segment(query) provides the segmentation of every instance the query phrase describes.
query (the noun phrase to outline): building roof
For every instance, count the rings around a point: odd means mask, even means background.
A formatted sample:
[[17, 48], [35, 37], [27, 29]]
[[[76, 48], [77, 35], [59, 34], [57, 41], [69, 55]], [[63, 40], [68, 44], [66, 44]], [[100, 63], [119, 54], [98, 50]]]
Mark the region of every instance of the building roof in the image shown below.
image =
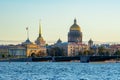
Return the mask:
[[26, 41], [21, 44], [27, 45], [25, 44], [32, 44], [32, 43], [28, 38]]
[[6, 49], [10, 47], [7, 45], [0, 45], [0, 49]]

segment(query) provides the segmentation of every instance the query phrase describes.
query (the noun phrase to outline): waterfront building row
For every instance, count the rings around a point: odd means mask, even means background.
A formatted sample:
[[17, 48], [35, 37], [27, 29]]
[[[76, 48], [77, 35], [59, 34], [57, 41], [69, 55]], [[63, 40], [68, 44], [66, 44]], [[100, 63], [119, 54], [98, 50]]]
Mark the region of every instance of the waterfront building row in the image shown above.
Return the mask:
[[[27, 41], [20, 43], [22, 44], [16, 45], [0, 45], [0, 55], [15, 56], [24, 56], [29, 57], [33, 56], [31, 57], [40, 56], [70, 56], [87, 55], [105, 55], [107, 53], [109, 53], [109, 55], [114, 55], [115, 52], [120, 50], [120, 45], [116, 44], [118, 45], [94, 45], [93, 41], [92, 40], [91, 38], [88, 42], [88, 44], [83, 43], [83, 34], [81, 28], [77, 23], [77, 21], [78, 20], [74, 19], [74, 22], [72, 26], [71, 25], [68, 33], [68, 41], [66, 42], [61, 42], [63, 41], [59, 38], [56, 42], [57, 43], [46, 46], [46, 43], [44, 39], [43, 38], [41, 31], [41, 24], [39, 24], [39, 35], [35, 41], [36, 42], [31, 42], [29, 39], [29, 35], [26, 40]], [[28, 28], [25, 29], [28, 31]], [[101, 54], [102, 52], [103, 54]], [[91, 53], [93, 54], [90, 54]]]

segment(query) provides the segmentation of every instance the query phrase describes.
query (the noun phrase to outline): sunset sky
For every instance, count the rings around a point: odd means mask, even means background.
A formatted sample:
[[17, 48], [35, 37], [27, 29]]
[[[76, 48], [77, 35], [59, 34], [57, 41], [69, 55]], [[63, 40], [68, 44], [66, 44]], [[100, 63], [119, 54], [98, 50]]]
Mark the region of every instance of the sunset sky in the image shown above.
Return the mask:
[[17, 41], [22, 40], [22, 41], [26, 40], [26, 27], [29, 27], [29, 36], [31, 41], [35, 41], [38, 36], [39, 26], [39, 20], [41, 20], [42, 30], [42, 34], [47, 43], [56, 41], [60, 37], [62, 41], [67, 41], [67, 37], [69, 30], [70, 27], [73, 23], [75, 17], [77, 19], [77, 23], [81, 28], [81, 30], [83, 34], [83, 41], [88, 41], [91, 37], [93, 40], [94, 41], [106, 41], [113, 42], [120, 41], [120, 0], [0, 0], [0, 40], [13, 40]]

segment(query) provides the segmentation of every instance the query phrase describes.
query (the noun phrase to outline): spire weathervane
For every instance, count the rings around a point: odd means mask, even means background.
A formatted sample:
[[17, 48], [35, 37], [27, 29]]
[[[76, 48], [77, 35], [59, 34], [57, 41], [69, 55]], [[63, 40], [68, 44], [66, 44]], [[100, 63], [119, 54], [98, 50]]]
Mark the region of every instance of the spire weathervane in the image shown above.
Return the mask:
[[77, 22], [75, 17], [74, 22], [75, 25]]
[[26, 27], [27, 33], [27, 38], [29, 41], [29, 31], [28, 27]]

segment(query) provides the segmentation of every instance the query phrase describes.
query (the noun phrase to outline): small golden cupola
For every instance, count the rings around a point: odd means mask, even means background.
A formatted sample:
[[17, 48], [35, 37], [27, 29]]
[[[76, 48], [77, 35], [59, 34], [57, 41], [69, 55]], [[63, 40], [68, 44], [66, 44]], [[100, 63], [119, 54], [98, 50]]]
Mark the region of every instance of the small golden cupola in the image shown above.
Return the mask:
[[79, 24], [78, 26], [77, 23], [76, 19], [74, 19], [74, 24], [70, 27], [70, 31], [74, 30], [81, 31]]

